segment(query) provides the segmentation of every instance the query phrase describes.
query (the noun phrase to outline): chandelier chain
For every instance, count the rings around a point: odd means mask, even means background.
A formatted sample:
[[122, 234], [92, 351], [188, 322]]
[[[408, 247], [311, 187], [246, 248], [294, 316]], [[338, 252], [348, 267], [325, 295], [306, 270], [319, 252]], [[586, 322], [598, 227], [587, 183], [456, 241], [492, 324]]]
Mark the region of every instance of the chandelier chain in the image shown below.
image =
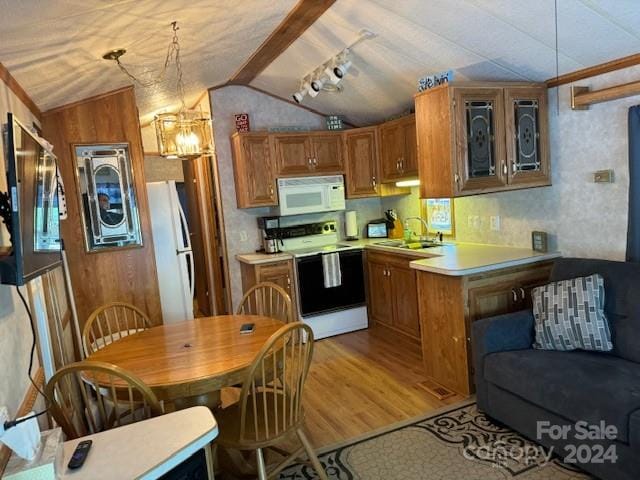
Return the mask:
[[171, 23], [173, 32], [172, 40], [167, 49], [166, 57], [161, 71], [157, 78], [149, 81], [145, 81], [141, 80], [131, 73], [124, 64], [120, 61], [119, 57], [115, 59], [117, 65], [122, 72], [127, 75], [130, 79], [143, 88], [147, 88], [158, 85], [163, 82], [168, 68], [171, 63], [172, 59], [175, 61], [177, 73], [176, 85], [176, 89], [180, 97], [181, 105], [181, 111], [186, 110], [185, 97], [185, 90], [183, 80], [183, 74], [180, 55], [180, 47], [178, 35], [179, 28], [176, 21]]

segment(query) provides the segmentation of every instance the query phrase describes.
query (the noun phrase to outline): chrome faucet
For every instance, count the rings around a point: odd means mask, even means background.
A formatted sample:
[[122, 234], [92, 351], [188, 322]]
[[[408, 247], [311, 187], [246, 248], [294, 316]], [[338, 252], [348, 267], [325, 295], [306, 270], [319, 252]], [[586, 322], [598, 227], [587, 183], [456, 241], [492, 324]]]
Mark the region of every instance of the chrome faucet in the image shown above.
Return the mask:
[[[405, 219], [404, 224], [405, 229], [409, 229], [409, 220], [419, 220], [422, 224], [423, 225], [425, 230], [425, 234], [424, 238], [428, 241], [428, 230], [429, 228], [427, 223], [422, 217], [416, 216], [412, 216], [414, 217], [409, 217]], [[423, 240], [423, 236], [421, 234], [419, 239]]]

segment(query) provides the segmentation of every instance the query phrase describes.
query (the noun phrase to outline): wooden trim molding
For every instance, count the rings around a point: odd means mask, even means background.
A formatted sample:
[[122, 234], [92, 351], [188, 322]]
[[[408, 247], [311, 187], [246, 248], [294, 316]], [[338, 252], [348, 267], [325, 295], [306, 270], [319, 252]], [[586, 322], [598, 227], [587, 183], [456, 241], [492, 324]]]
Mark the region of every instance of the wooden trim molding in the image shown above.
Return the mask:
[[624, 84], [593, 91], [590, 91], [588, 87], [582, 86], [571, 86], [571, 107], [575, 110], [581, 110], [588, 109], [589, 105], [618, 99], [633, 96], [640, 95], [640, 81], [637, 81]]
[[63, 110], [76, 107], [80, 105], [98, 100], [104, 98], [109, 97], [116, 94], [130, 90], [134, 90], [134, 85], [130, 85], [123, 87], [106, 92], [90, 97], [80, 100], [59, 106], [46, 111], [41, 114], [45, 116], [57, 113]]
[[336, 0], [300, 0], [281, 23], [242, 66], [230, 79], [228, 83], [246, 85], [252, 81], [296, 40], [330, 7], [334, 4]]
[[593, 66], [589, 67], [556, 77], [551, 78], [545, 81], [548, 88], [551, 88], [596, 76], [611, 72], [617, 70], [626, 68], [640, 64], [640, 53], [631, 55]]
[[[240, 86], [248, 88], [263, 94], [279, 100], [290, 104], [299, 108], [301, 108], [319, 116], [325, 117], [329, 114], [327, 114], [307, 106], [297, 103], [292, 100], [283, 97], [272, 93], [255, 86], [251, 85], [238, 85], [227, 83], [225, 84], [217, 85], [208, 89], [210, 94], [215, 91], [223, 88], [229, 86]], [[346, 121], [343, 121], [344, 125], [353, 128], [357, 128], [358, 126]], [[215, 123], [214, 128], [215, 130]]]
[[19, 84], [4, 65], [0, 62], [0, 78], [7, 86], [18, 98], [23, 103], [27, 106], [34, 116], [39, 120], [41, 120], [42, 112], [26, 92]]
[[[33, 384], [30, 383], [29, 387], [22, 402], [17, 411], [15, 418], [21, 417], [26, 415], [31, 411], [32, 411], [37, 399], [39, 393]], [[11, 455], [11, 450], [3, 444], [0, 448], [0, 478], [3, 474]], [[42, 388], [44, 384], [44, 371], [41, 366], [37, 371], [34, 377], [34, 382], [39, 386], [37, 387]]]

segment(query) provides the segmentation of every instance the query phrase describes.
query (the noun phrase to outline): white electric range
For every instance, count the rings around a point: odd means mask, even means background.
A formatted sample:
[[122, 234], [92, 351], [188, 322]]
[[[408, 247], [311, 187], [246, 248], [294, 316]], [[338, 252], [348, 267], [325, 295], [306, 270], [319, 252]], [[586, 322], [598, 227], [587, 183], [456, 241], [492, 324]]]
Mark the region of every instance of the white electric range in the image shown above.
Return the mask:
[[[313, 328], [315, 338], [319, 339], [366, 328], [368, 324], [366, 304], [363, 253], [362, 247], [340, 242], [335, 221], [281, 228], [281, 249], [293, 255], [295, 267], [295, 280], [298, 302], [298, 318]], [[324, 283], [322, 255], [333, 254], [339, 255], [341, 278], [341, 285], [326, 289]]]

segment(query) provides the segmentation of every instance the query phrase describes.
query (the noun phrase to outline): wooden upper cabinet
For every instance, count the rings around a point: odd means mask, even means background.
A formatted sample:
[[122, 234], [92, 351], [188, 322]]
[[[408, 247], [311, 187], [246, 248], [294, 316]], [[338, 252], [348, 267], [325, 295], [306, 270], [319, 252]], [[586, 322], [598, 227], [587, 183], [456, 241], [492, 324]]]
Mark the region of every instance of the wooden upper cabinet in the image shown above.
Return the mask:
[[405, 120], [402, 125], [404, 141], [404, 152], [402, 168], [403, 176], [408, 177], [406, 176], [414, 177], [418, 176], [419, 171], [418, 167], [417, 150], [417, 135], [416, 131], [415, 114], [405, 118]]
[[277, 205], [276, 182], [273, 165], [272, 145], [270, 135], [260, 133], [248, 133], [240, 134], [236, 133], [232, 137], [232, 151], [237, 204], [239, 208], [245, 208]]
[[343, 153], [342, 138], [340, 134], [313, 134], [309, 136], [309, 148], [311, 159], [311, 171], [316, 174], [337, 174], [343, 172], [343, 162], [342, 157]]
[[546, 185], [550, 186], [546, 86], [540, 84], [498, 83], [451, 83], [422, 92], [415, 97], [418, 158], [422, 198], [437, 198], [461, 196]]
[[507, 167], [505, 154], [504, 101], [502, 88], [462, 88], [454, 90], [455, 128], [454, 137], [458, 139], [456, 146], [457, 150], [458, 174], [456, 181], [458, 188], [461, 192], [500, 188], [507, 184]]
[[310, 172], [312, 168], [312, 157], [307, 136], [298, 134], [284, 135], [279, 134], [273, 136], [276, 162], [278, 175], [295, 175], [306, 174]]
[[378, 153], [375, 127], [357, 129], [349, 130], [344, 133], [345, 153], [346, 193], [348, 198], [360, 198], [374, 196], [378, 196], [378, 190], [379, 174], [378, 169], [379, 165], [378, 158]]
[[505, 104], [506, 146], [506, 155], [510, 179], [510, 183], [515, 185], [524, 184], [532, 186], [550, 184], [549, 146], [548, 123], [547, 90], [543, 88], [514, 87], [504, 89]]
[[330, 133], [310, 133], [308, 134], [278, 134], [273, 136], [278, 176], [334, 174], [342, 173], [343, 169], [342, 154], [343, 156], [342, 138], [340, 134]]
[[381, 165], [382, 182], [394, 181], [401, 178], [400, 167], [400, 160], [404, 152], [404, 145], [401, 126], [397, 123], [388, 122], [379, 127]]
[[418, 175], [417, 151], [415, 125], [415, 115], [409, 115], [409, 116], [387, 122], [379, 126], [379, 130], [381, 165], [381, 182], [385, 183], [397, 181], [401, 179], [414, 177]]

